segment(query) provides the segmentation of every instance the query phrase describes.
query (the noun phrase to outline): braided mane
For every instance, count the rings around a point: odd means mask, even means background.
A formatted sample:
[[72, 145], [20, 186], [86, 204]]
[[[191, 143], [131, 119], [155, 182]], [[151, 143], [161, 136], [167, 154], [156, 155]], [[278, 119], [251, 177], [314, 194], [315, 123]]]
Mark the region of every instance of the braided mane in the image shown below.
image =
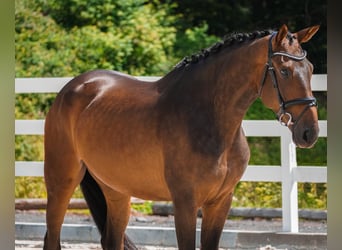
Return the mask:
[[266, 36], [272, 33], [274, 31], [270, 30], [266, 30], [262, 31], [256, 31], [248, 33], [237, 33], [235, 32], [225, 36], [222, 40], [205, 49], [203, 49], [197, 53], [190, 56], [188, 56], [182, 59], [175, 67], [175, 68], [179, 68], [193, 64], [194, 64], [210, 56], [211, 55], [216, 53], [227, 47], [233, 47], [234, 45], [238, 45], [248, 41], [252, 41], [259, 38]]
[[183, 87], [190, 83], [184, 83], [178, 79], [183, 76], [183, 69], [204, 60], [209, 57], [217, 54], [224, 49], [229, 49], [231, 50], [248, 42], [264, 37], [273, 33], [275, 31], [269, 30], [265, 30], [263, 31], [256, 31], [248, 33], [234, 33], [224, 36], [222, 40], [205, 49], [203, 49], [197, 53], [190, 56], [184, 58], [167, 74], [163, 78], [158, 81], [158, 92], [162, 93], [160, 99], [161, 103], [165, 98], [172, 98], [172, 95], [179, 95], [179, 93], [183, 91]]

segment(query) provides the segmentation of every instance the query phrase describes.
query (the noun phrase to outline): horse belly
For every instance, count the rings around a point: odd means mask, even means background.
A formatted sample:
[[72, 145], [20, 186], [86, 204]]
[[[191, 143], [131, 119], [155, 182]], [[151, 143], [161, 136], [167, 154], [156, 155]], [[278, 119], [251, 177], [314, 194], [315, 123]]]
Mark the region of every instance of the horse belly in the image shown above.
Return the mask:
[[164, 172], [158, 157], [151, 159], [143, 153], [137, 153], [135, 156], [122, 154], [115, 154], [111, 157], [100, 155], [95, 155], [92, 157], [86, 157], [86, 162], [89, 162], [88, 170], [93, 174], [104, 184], [116, 191], [122, 193], [132, 196], [148, 200], [170, 200], [170, 195], [164, 177]]

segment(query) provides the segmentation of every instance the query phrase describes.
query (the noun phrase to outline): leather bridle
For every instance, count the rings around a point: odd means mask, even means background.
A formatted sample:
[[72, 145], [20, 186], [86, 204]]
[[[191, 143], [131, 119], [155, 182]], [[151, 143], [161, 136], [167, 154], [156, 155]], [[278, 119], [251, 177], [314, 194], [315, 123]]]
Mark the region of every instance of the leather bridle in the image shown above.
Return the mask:
[[[295, 99], [285, 101], [280, 91], [275, 71], [273, 66], [272, 59], [275, 56], [284, 56], [295, 61], [301, 61], [305, 59], [307, 54], [305, 50], [303, 50], [303, 54], [299, 56], [294, 55], [284, 52], [273, 52], [272, 45], [272, 40], [276, 33], [273, 33], [269, 39], [268, 50], [268, 60], [265, 66], [263, 77], [261, 83], [261, 87], [259, 92], [259, 96], [260, 96], [265, 83], [267, 77], [267, 73], [269, 73], [274, 87], [277, 93], [280, 108], [277, 114], [277, 118], [281, 125], [288, 126], [294, 123], [295, 124], [298, 122], [303, 115], [310, 107], [317, 106], [317, 102], [316, 98], [312, 97], [297, 98]], [[306, 106], [298, 117], [295, 122], [292, 121], [292, 115], [285, 110], [291, 106], [298, 105], [300, 104], [306, 104]], [[288, 118], [287, 122], [282, 121], [287, 117]]]

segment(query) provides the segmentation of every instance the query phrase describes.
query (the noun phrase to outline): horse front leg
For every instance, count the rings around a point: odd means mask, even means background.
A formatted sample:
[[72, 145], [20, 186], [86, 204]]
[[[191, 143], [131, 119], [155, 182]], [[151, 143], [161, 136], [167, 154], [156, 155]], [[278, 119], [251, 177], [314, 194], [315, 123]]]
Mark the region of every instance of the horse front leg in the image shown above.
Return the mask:
[[206, 204], [202, 207], [202, 216], [203, 216], [201, 232], [201, 250], [214, 250], [219, 248], [219, 243], [222, 232], [231, 204], [233, 193], [228, 194], [230, 195], [226, 195], [217, 199], [213, 202]]
[[178, 246], [179, 250], [194, 250], [196, 245], [196, 229], [197, 213], [198, 209], [195, 204], [192, 198], [186, 199], [187, 196], [182, 194], [180, 198], [173, 200], [175, 219], [175, 223], [176, 231]]

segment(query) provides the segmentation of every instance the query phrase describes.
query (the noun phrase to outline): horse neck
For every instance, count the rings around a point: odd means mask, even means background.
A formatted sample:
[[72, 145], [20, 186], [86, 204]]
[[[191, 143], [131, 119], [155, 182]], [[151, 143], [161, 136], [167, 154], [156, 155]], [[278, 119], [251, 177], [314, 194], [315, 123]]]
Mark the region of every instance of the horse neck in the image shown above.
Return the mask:
[[198, 91], [203, 93], [203, 100], [208, 100], [213, 106], [213, 110], [218, 127], [222, 136], [229, 135], [240, 126], [244, 116], [249, 107], [256, 99], [259, 95], [260, 83], [262, 78], [265, 65], [267, 58], [267, 37], [244, 45], [230, 51], [223, 51], [210, 60], [205, 62], [202, 67], [198, 67], [196, 79], [202, 79], [201, 84], [197, 83], [198, 87], [203, 87], [204, 91]]
[[[159, 83], [160, 98], [158, 102], [164, 115], [168, 117], [184, 117], [184, 119], [190, 128], [194, 143], [199, 142], [198, 149], [206, 153], [218, 155], [231, 143], [237, 130], [240, 128], [242, 120], [248, 108], [258, 96], [259, 82], [262, 78], [262, 74], [267, 57], [267, 42], [261, 42], [262, 39], [243, 45], [238, 48], [220, 52], [205, 59], [197, 63], [176, 69], [164, 77]], [[212, 152], [208, 152], [213, 148], [216, 148]], [[178, 118], [174, 122], [179, 122]]]
[[[215, 91], [214, 95], [215, 103], [215, 112], [219, 126], [223, 134], [227, 135], [232, 130], [236, 129], [240, 126], [244, 116], [249, 107], [256, 99], [259, 95], [260, 84], [267, 58], [267, 43], [261, 41], [260, 40], [244, 46], [232, 51], [227, 55], [222, 54], [222, 60], [217, 60], [218, 65], [222, 65], [218, 73], [220, 76], [215, 83]], [[259, 55], [255, 54], [258, 50]]]

